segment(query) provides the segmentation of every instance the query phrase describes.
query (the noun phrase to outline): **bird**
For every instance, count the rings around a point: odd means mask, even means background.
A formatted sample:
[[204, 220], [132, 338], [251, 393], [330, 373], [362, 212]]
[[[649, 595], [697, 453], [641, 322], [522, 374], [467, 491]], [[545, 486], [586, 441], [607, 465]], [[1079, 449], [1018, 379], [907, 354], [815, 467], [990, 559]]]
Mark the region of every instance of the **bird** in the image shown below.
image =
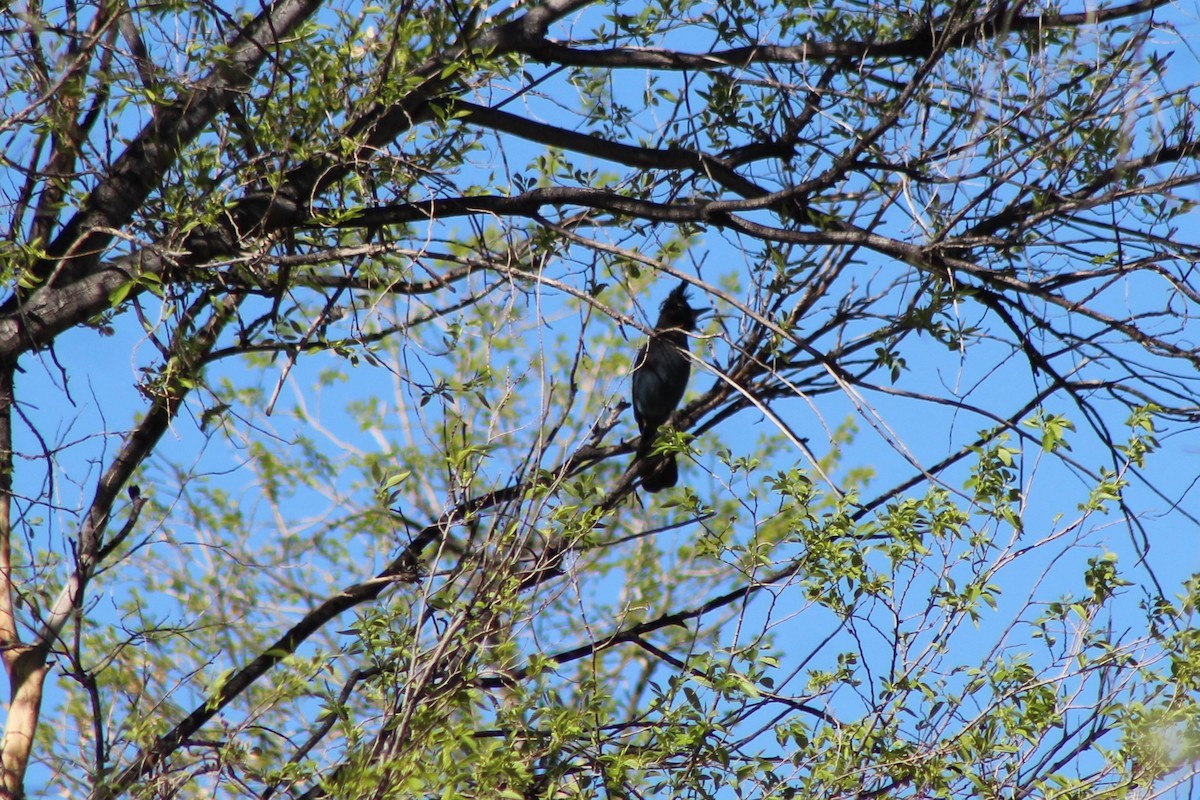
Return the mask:
[[688, 284], [684, 280], [663, 300], [655, 328], [648, 340], [638, 351], [632, 375], [632, 401], [634, 416], [640, 432], [640, 440], [635, 460], [639, 465], [643, 488], [651, 494], [674, 486], [678, 483], [678, 469], [674, 453], [655, 457], [650, 456], [657, 433], [682, 400], [690, 375], [688, 334], [695, 330], [698, 314], [705, 309], [696, 309], [689, 305], [687, 293]]

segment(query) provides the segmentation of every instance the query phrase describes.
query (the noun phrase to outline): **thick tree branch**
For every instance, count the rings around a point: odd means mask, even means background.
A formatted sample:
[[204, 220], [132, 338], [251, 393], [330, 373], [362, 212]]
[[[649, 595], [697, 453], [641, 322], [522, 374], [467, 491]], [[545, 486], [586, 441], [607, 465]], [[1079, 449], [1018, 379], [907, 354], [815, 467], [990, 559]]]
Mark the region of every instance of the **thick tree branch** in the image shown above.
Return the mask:
[[454, 100], [447, 103], [447, 112], [464, 122], [506, 133], [538, 143], [585, 155], [591, 155], [628, 166], [668, 171], [684, 170], [708, 176], [718, 184], [744, 197], [759, 197], [766, 194], [765, 190], [740, 175], [721, 159], [682, 148], [663, 149], [629, 145], [603, 139], [596, 135], [580, 133], [531, 120], [527, 117], [482, 106], [462, 100]]
[[744, 67], [754, 64], [793, 64], [848, 59], [855, 61], [924, 58], [946, 43], [958, 48], [1007, 33], [1027, 32], [1037, 34], [1047, 29], [1089, 26], [1149, 12], [1169, 4], [1164, 0], [1141, 0], [1133, 3], [1078, 13], [1006, 16], [992, 13], [963, 25], [939, 26], [891, 41], [855, 41], [829, 42], [810, 40], [797, 45], [763, 44], [702, 53], [685, 53], [666, 49], [621, 47], [604, 49], [582, 49], [559, 44], [545, 39], [525, 45], [522, 49], [540, 61], [568, 66], [625, 69], [708, 71], [730, 67]]

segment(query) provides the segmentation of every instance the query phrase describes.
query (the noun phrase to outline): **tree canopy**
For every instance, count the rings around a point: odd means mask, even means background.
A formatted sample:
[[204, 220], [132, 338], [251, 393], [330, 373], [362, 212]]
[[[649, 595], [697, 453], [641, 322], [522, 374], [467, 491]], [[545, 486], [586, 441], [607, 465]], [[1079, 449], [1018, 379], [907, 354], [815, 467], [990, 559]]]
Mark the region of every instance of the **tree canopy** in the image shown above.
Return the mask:
[[[3, 298], [0, 332], [0, 644], [11, 693], [2, 749], [0, 796], [147, 797], [1142, 798], [1195, 790], [1200, 751], [1196, 449], [1200, 232], [1200, 80], [1188, 11], [1163, 1], [939, 0], [922, 4], [755, 2], [444, 2], [80, 3], [8, 5], [3, 19]], [[680, 485], [655, 494], [642, 491], [628, 377], [665, 296], [682, 281], [705, 314], [690, 341], [691, 388], [652, 449], [676, 455]]]

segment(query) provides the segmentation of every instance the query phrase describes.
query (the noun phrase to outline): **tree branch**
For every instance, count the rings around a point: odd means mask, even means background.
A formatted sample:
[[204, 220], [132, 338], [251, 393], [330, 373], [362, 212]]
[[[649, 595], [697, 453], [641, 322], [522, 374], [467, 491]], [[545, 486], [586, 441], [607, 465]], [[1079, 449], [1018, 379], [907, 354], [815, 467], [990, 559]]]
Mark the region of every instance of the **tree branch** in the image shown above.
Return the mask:
[[817, 61], [848, 59], [852, 61], [925, 58], [948, 40], [956, 47], [967, 46], [1002, 32], [1040, 32], [1050, 28], [1084, 27], [1148, 12], [1167, 5], [1167, 0], [1139, 0], [1129, 4], [1080, 13], [1021, 15], [1006, 19], [1002, 14], [990, 13], [963, 25], [931, 28], [904, 38], [878, 42], [866, 41], [823, 42], [810, 39], [798, 45], [762, 44], [701, 53], [687, 53], [665, 49], [620, 47], [604, 49], [573, 48], [544, 39], [526, 44], [521, 49], [540, 61], [568, 66], [619, 69], [633, 68], [666, 71], [709, 71], [731, 67], [743, 68], [753, 64], [799, 64]]

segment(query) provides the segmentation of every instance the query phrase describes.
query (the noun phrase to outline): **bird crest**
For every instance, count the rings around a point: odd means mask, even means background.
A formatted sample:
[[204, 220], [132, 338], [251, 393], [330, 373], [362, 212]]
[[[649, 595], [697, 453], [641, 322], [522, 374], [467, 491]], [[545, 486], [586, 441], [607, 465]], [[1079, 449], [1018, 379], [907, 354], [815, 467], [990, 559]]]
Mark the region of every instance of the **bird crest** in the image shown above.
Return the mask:
[[660, 316], [658, 324], [659, 329], [672, 328], [678, 328], [686, 330], [694, 330], [699, 309], [692, 308], [688, 301], [688, 285], [686, 281], [681, 281], [679, 285], [669, 293], [660, 306]]

